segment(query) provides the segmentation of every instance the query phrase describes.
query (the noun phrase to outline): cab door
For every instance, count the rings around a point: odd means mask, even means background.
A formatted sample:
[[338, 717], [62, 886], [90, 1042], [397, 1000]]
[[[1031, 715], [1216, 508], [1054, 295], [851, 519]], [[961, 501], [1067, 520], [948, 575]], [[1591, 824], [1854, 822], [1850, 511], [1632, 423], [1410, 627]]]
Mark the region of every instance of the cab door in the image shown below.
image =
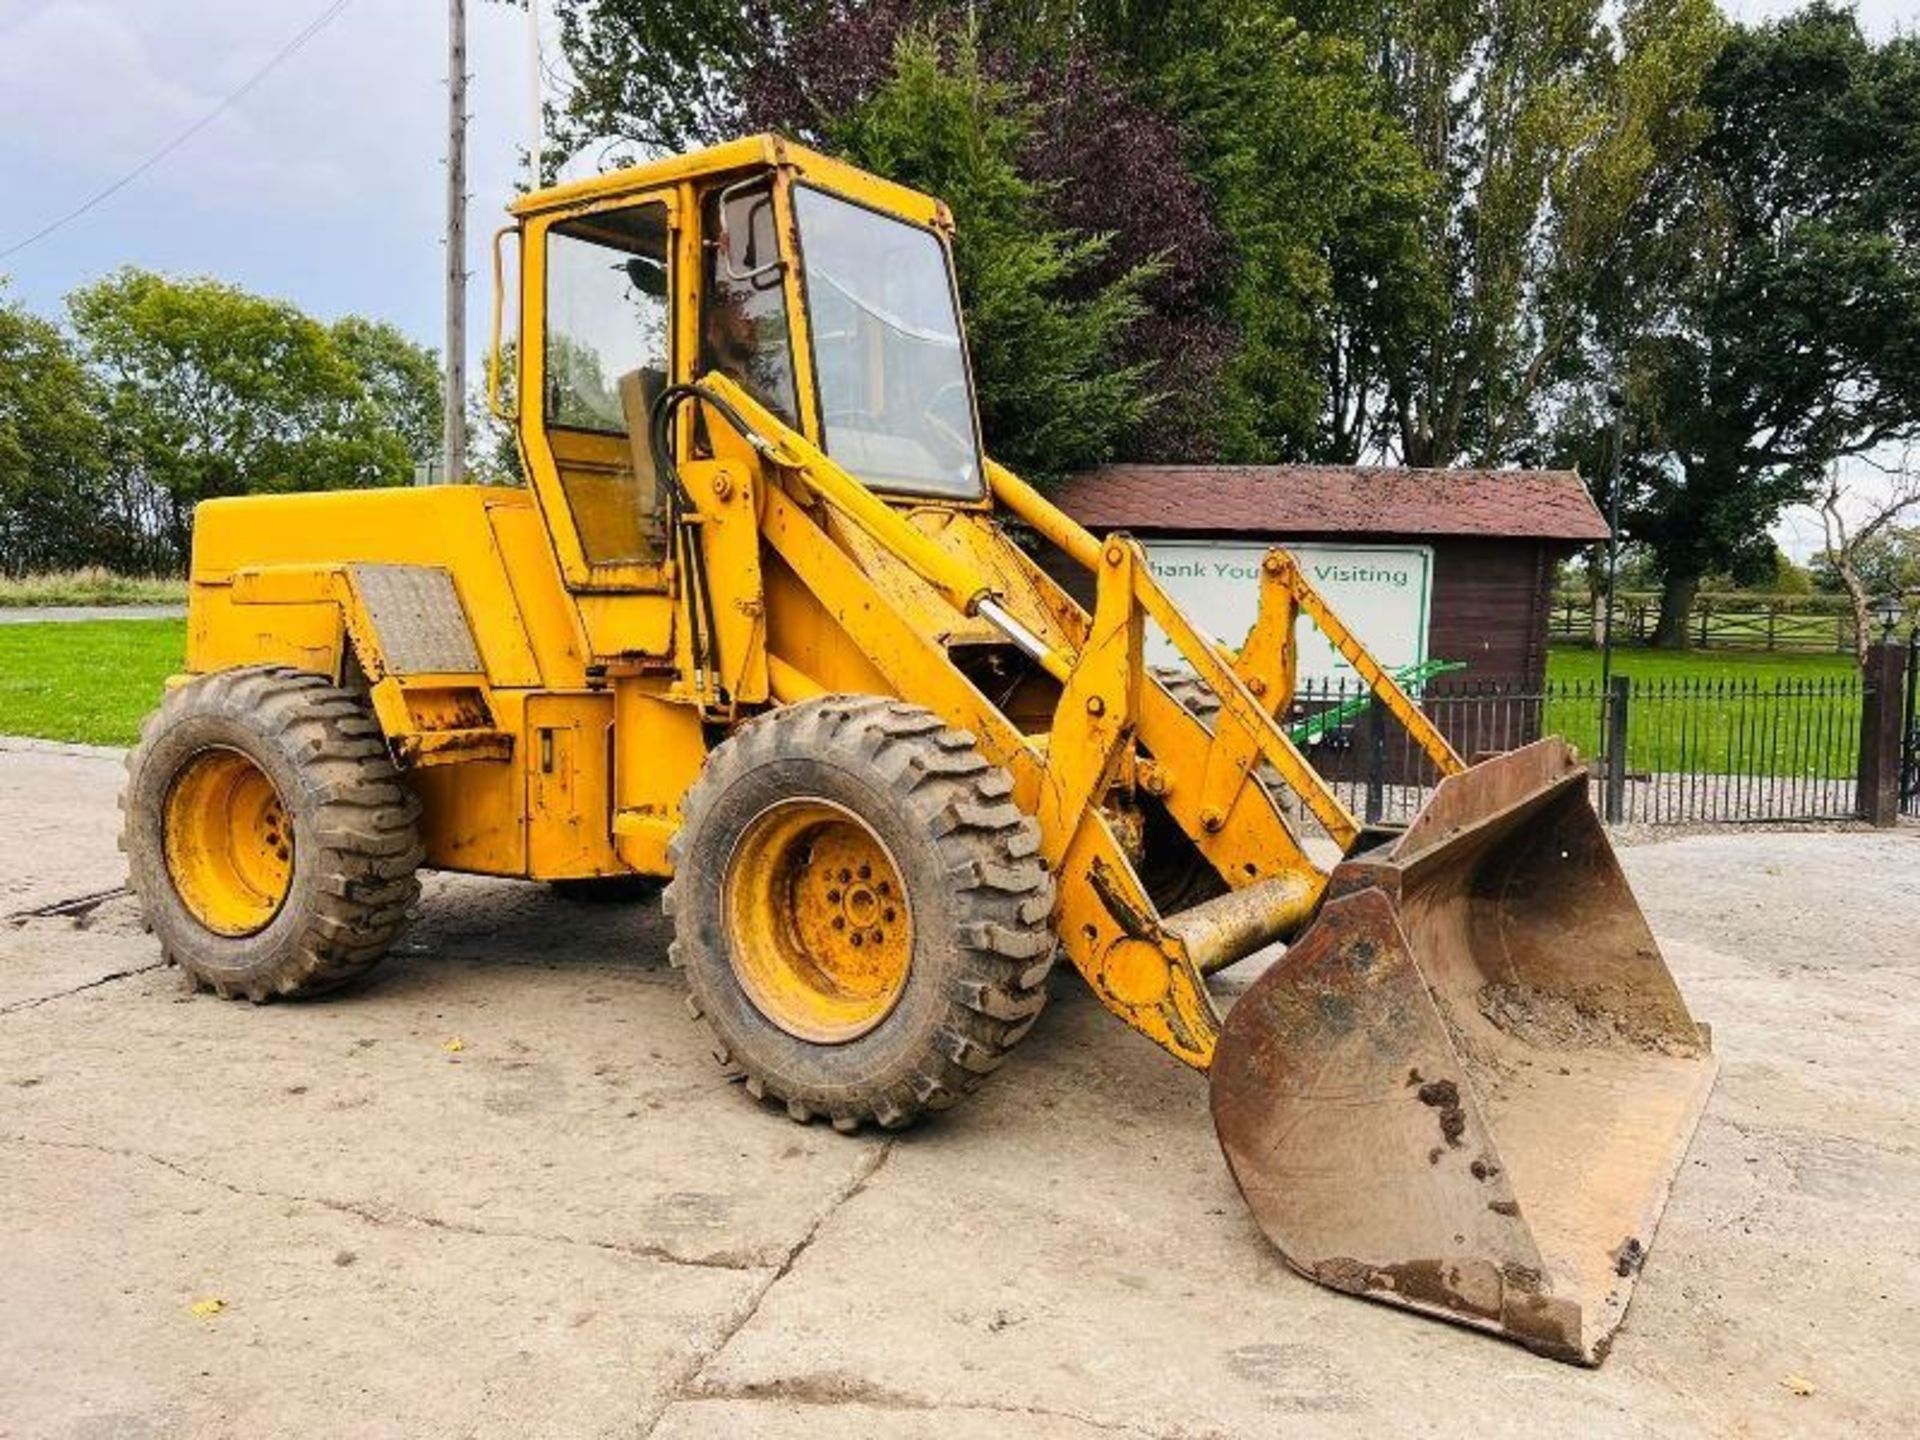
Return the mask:
[[539, 322], [526, 326], [519, 371], [524, 402], [520, 408], [524, 454], [569, 588], [574, 590], [595, 656], [670, 656], [674, 645], [666, 494], [652, 455], [648, 427], [652, 404], [676, 373], [674, 294], [680, 271], [678, 196], [667, 190], [610, 200], [534, 219], [526, 234], [523, 313]]

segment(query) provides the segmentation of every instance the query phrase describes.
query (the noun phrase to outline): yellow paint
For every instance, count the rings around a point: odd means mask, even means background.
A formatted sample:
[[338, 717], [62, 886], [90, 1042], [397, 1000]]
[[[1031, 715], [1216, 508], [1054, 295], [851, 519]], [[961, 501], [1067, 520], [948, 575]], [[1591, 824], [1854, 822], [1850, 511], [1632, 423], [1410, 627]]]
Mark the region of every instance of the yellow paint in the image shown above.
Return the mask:
[[270, 924], [287, 895], [295, 862], [293, 825], [271, 780], [249, 757], [231, 748], [210, 747], [189, 760], [176, 777], [166, 799], [163, 820], [164, 853], [168, 874], [178, 896], [195, 919], [218, 935], [235, 938], [256, 934]]
[[528, 869], [536, 876], [576, 878], [629, 872], [613, 847], [611, 796], [615, 706], [612, 694], [529, 696], [526, 709], [523, 754], [527, 785]]
[[1129, 1007], [1157, 1006], [1166, 996], [1172, 983], [1172, 972], [1161, 948], [1143, 940], [1123, 938], [1114, 943], [1105, 957], [1103, 969], [1108, 987], [1115, 998]]
[[[1035, 818], [1058, 885], [1054, 926], [1066, 955], [1113, 1013], [1192, 1066], [1209, 1064], [1219, 1022], [1196, 966], [1150, 902], [1121, 837], [1138, 835], [1139, 806], [1158, 803], [1232, 888], [1281, 879], [1290, 918], [1311, 916], [1327, 883], [1254, 771], [1269, 764], [1334, 839], [1351, 844], [1361, 827], [1276, 723], [1294, 690], [1293, 617], [1304, 612], [1319, 624], [1445, 772], [1460, 761], [1284, 557], [1268, 560], [1255, 643], [1231, 655], [1197, 632], [1159, 587], [1130, 539], [1093, 537], [1004, 468], [988, 462], [989, 497], [940, 501], [875, 493], [824, 452], [791, 192], [802, 181], [950, 238], [952, 220], [941, 202], [764, 135], [537, 192], [516, 202], [495, 251], [514, 239], [521, 258], [512, 287], [497, 264], [498, 309], [514, 304], [522, 339], [547, 336], [547, 255], [553, 228], [647, 204], [666, 219], [662, 284], [668, 383], [701, 384], [712, 399], [679, 406], [669, 435], [682, 491], [675, 530], [652, 505], [672, 491], [638, 425], [646, 365], [616, 377], [628, 433], [548, 425], [545, 345], [519, 344], [511, 407], [492, 399], [515, 426], [526, 488], [451, 487], [220, 500], [198, 510], [192, 578], [189, 669], [284, 663], [365, 688], [394, 756], [423, 804], [422, 831], [430, 865], [543, 879], [632, 872], [666, 875], [683, 799], [715, 742], [767, 707], [836, 692], [898, 694], [964, 730], [1013, 780], [1012, 801]], [[843, 856], [827, 869], [896, 874], [872, 832], [819, 801], [797, 796], [745, 840], [727, 881], [742, 982], [777, 1024], [823, 1043], [862, 1032], [896, 1000], [911, 960], [908, 896], [876, 924], [844, 884], [831, 900], [810, 856]], [[799, 418], [790, 426], [723, 375], [699, 375], [705, 200], [715, 188], [769, 179]], [[471, 675], [395, 673], [355, 585], [353, 566], [372, 562], [434, 567], [452, 577], [481, 665]], [[1152, 619], [1222, 701], [1211, 732], [1144, 671], [1140, 635]], [[273, 884], [255, 845], [194, 873], [235, 875], [228, 897], [202, 900], [212, 924], [252, 924]], [[1098, 576], [1094, 612], [1080, 608], [996, 523], [995, 504]], [[182, 852], [210, 853], [221, 814], [210, 779], [181, 801]], [[707, 594], [688, 582], [687, 556], [702, 560]]]
[[749, 823], [728, 861], [721, 884], [734, 970], [746, 995], [768, 1020], [796, 1038], [827, 1044], [845, 1043], [869, 1032], [889, 1014], [905, 988], [914, 952], [911, 902], [892, 854], [873, 830], [849, 810], [820, 798], [797, 797], [774, 804]]

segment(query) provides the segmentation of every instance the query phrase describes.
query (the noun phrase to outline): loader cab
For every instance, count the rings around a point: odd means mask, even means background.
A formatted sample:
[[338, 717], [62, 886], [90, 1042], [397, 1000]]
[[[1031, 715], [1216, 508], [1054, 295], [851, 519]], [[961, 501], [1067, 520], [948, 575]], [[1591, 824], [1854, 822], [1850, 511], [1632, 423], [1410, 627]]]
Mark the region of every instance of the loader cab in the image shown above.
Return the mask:
[[[950, 255], [951, 218], [939, 202], [766, 136], [531, 194], [514, 206], [520, 261], [514, 407], [509, 408], [527, 477], [540, 502], [568, 588], [587, 598], [665, 594], [672, 583], [665, 491], [648, 432], [654, 404], [666, 386], [724, 373], [876, 491], [910, 505], [977, 506], [985, 501], [984, 461]], [[697, 407], [682, 406], [666, 442], [678, 464], [710, 457], [730, 438], [708, 434]], [[616, 648], [645, 650], [647, 635], [623, 635]]]

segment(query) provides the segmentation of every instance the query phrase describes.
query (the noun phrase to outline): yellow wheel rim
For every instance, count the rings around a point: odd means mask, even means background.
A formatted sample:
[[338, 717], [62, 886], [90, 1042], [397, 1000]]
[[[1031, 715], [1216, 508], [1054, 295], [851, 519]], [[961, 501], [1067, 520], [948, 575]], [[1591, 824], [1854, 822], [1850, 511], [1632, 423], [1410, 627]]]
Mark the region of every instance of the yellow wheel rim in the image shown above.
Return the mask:
[[729, 925], [733, 970], [749, 998], [769, 1021], [798, 1038], [821, 1043], [843, 1043], [869, 1032], [889, 1014], [903, 993], [911, 963], [914, 930], [911, 909], [893, 857], [874, 831], [850, 811], [823, 799], [796, 799], [777, 803], [752, 820], [733, 850], [723, 882], [723, 910]]
[[293, 870], [294, 833], [272, 781], [251, 759], [233, 749], [212, 748], [195, 755], [174, 779], [165, 803], [164, 842], [167, 870], [177, 893], [194, 918], [216, 934], [235, 938], [256, 933], [269, 925], [286, 898]]

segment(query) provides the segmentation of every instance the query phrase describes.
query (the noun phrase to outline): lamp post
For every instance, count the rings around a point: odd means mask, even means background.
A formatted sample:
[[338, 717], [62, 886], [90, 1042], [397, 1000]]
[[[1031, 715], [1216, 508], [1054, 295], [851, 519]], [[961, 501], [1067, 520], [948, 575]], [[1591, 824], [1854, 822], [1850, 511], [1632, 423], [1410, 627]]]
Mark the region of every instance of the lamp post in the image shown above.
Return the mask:
[[1872, 612], [1880, 627], [1880, 637], [1882, 645], [1891, 643], [1893, 631], [1901, 619], [1904, 609], [1900, 595], [1890, 594], [1882, 597], [1873, 604]]
[[1612, 764], [1609, 737], [1612, 733], [1612, 690], [1613, 626], [1620, 532], [1619, 516], [1625, 415], [1625, 395], [1616, 385], [1608, 389], [1607, 398], [1612, 411], [1611, 441], [1608, 468], [1608, 520], [1607, 565], [1601, 633], [1602, 662], [1600, 682], [1601, 700], [1601, 746], [1603, 759]]

